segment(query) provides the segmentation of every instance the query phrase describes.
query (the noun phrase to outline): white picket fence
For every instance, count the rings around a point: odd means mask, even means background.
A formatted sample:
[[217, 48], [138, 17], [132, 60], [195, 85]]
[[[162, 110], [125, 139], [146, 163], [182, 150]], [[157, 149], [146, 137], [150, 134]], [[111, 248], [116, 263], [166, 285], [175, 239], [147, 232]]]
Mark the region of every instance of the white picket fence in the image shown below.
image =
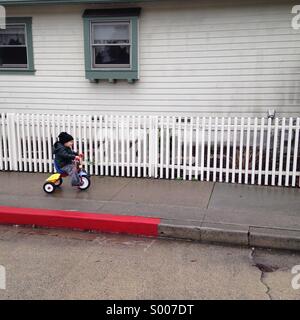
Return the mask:
[[279, 186], [299, 186], [300, 173], [299, 144], [300, 118], [277, 119], [251, 118], [212, 118], [198, 117], [115, 115], [90, 115], [26, 114], [2, 113], [0, 119], [0, 170], [39, 172], [53, 172], [52, 147], [59, 133], [65, 130], [75, 137], [75, 150], [85, 153], [87, 168], [91, 174], [98, 175], [137, 177], [152, 177], [156, 178], [210, 181]]

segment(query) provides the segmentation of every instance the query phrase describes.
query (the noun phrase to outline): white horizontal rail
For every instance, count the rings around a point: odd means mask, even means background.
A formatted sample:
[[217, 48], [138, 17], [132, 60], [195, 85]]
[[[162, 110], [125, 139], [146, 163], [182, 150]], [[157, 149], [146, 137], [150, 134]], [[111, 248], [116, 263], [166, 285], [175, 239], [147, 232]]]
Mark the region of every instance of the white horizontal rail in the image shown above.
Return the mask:
[[52, 147], [61, 131], [67, 131], [75, 137], [75, 150], [85, 153], [86, 164], [91, 174], [98, 175], [137, 177], [152, 177], [157, 178], [228, 182], [236, 183], [281, 186], [299, 186], [300, 174], [299, 144], [300, 118], [265, 119], [261, 118], [230, 118], [158, 116], [128, 115], [76, 115], [0, 113], [0, 170], [10, 170], [30, 172], [53, 172]]

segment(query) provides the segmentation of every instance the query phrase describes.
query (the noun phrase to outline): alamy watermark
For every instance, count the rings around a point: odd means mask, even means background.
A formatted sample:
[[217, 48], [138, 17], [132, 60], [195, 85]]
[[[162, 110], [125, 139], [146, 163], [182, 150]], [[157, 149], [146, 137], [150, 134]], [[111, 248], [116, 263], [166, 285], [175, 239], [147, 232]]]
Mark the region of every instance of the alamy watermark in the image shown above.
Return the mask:
[[6, 288], [6, 270], [4, 266], [0, 265], [0, 290], [5, 290]]
[[299, 290], [300, 288], [300, 265], [296, 265], [292, 268], [291, 273], [295, 275], [292, 279], [291, 284], [293, 289], [295, 290]]
[[6, 10], [4, 6], [0, 5], [0, 29], [5, 29], [6, 27]]
[[295, 30], [299, 30], [300, 28], [300, 5], [295, 5], [292, 9], [291, 13], [296, 15], [292, 18], [292, 22], [291, 24], [293, 29]]

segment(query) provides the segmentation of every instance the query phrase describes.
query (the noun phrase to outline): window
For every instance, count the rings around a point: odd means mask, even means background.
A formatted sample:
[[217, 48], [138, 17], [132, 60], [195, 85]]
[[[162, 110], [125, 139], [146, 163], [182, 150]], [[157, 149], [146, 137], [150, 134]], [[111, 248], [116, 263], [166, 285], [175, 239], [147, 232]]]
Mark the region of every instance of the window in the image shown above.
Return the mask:
[[130, 68], [130, 54], [131, 50], [130, 29], [130, 21], [122, 21], [124, 22], [104, 23], [92, 23], [92, 39], [93, 61], [93, 68], [103, 68], [107, 67], [122, 68]]
[[137, 19], [140, 9], [127, 9], [87, 10], [84, 14], [85, 52], [86, 77], [91, 80], [104, 79], [112, 80], [125, 79], [131, 82], [138, 79], [138, 74], [137, 33], [138, 23]]
[[6, 29], [0, 29], [0, 72], [17, 72], [21, 71], [28, 72], [33, 72], [32, 40], [31, 27], [31, 18], [7, 18]]
[[26, 32], [26, 25], [8, 25], [5, 30], [0, 31], [0, 66], [6, 68], [14, 67], [25, 68], [27, 67], [27, 61], [26, 38], [25, 34]]

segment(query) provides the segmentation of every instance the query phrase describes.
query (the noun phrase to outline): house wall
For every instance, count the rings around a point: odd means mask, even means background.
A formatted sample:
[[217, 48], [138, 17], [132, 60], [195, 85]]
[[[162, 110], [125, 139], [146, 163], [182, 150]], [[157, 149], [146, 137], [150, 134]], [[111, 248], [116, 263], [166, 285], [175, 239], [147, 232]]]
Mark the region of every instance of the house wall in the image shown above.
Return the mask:
[[265, 116], [268, 109], [276, 109], [278, 116], [299, 116], [300, 88], [300, 30], [291, 29], [291, 11], [293, 2], [288, 0], [256, 1], [229, 0], [201, 1], [187, 0], [183, 1], [158, 1], [154, 3], [140, 4], [142, 11], [140, 19], [140, 80], [134, 84], [121, 81], [113, 85], [105, 81], [95, 84], [85, 80], [82, 13], [87, 7], [98, 8], [104, 7], [99, 5], [91, 6], [82, 5], [70, 6], [35, 6], [6, 8], [9, 16], [33, 16], [33, 36], [35, 75], [5, 75], [0, 73], [0, 111], [34, 112], [97, 113], [115, 112], [119, 113], [188, 114], [228, 116]]

